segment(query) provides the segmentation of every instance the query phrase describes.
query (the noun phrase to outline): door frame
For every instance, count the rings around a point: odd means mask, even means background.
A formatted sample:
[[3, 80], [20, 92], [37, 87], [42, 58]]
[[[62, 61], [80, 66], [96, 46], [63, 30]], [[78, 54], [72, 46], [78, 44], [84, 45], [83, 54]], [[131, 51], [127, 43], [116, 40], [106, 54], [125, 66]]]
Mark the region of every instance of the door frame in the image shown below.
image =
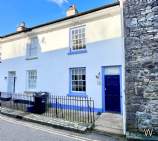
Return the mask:
[[117, 114], [123, 114], [123, 100], [122, 85], [122, 66], [120, 65], [113, 65], [111, 66], [102, 66], [101, 69], [102, 74], [101, 72], [102, 78], [102, 112], [107, 112], [109, 111], [106, 111], [105, 100], [105, 79], [104, 81], [105, 77], [104, 79], [105, 74], [104, 73], [106, 68], [109, 67], [118, 67], [119, 68], [120, 82], [120, 110], [121, 112]]

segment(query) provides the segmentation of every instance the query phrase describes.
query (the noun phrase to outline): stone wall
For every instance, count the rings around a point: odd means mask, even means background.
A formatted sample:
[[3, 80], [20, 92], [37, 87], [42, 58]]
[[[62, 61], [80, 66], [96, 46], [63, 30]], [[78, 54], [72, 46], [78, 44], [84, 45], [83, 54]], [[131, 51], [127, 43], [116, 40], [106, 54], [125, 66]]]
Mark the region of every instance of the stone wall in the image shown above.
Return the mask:
[[158, 133], [158, 0], [124, 0], [124, 15], [125, 37], [125, 59], [126, 75], [125, 73], [126, 79], [126, 101], [127, 123], [127, 132], [136, 132], [143, 133], [145, 128], [153, 129], [155, 135]]

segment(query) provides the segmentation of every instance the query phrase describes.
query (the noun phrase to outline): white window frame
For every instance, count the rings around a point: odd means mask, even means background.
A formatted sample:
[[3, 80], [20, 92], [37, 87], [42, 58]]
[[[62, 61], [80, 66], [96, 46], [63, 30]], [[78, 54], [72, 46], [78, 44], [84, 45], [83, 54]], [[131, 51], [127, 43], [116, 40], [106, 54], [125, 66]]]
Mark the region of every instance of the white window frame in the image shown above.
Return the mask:
[[38, 55], [38, 38], [36, 37], [32, 37], [28, 43], [27, 42], [26, 53], [26, 59], [36, 59]]
[[[26, 90], [28, 90], [28, 91], [35, 91], [37, 89], [37, 70], [28, 70], [26, 71], [26, 77], [28, 78], [26, 80], [27, 82], [26, 82]], [[36, 75], [33, 74], [34, 72]], [[31, 73], [32, 73], [32, 76], [31, 76]], [[32, 83], [31, 85], [30, 83]], [[35, 83], [34, 85], [33, 83]], [[32, 87], [30, 87], [32, 85]], [[33, 79], [31, 80], [31, 79]], [[32, 77], [32, 78], [31, 77]], [[34, 82], [33, 82], [34, 81]]]
[[[73, 93], [86, 93], [86, 68], [84, 67], [79, 67], [75, 68], [71, 68], [70, 71], [70, 85], [71, 87], [70, 86], [71, 90], [69, 90]], [[73, 86], [75, 86], [76, 85], [77, 88], [78, 86], [78, 90], [73, 90]], [[75, 77], [76, 74], [77, 76], [76, 75], [77, 79], [75, 80], [76, 79], [72, 77]], [[84, 79], [82, 78], [83, 76], [84, 75], [85, 75], [85, 78]], [[77, 84], [73, 84], [73, 82], [76, 83], [74, 82], [79, 83]], [[78, 72], [77, 73], [77, 74], [74, 73]], [[78, 84], [80, 83], [82, 83], [82, 84]], [[84, 74], [82, 73], [84, 72]], [[79, 90], [80, 89], [82, 90]]]
[[[84, 25], [80, 25], [82, 26], [78, 26], [76, 27], [70, 28], [70, 49], [73, 53], [73, 51], [77, 51], [86, 50], [86, 26]], [[76, 34], [76, 38], [75, 36]]]

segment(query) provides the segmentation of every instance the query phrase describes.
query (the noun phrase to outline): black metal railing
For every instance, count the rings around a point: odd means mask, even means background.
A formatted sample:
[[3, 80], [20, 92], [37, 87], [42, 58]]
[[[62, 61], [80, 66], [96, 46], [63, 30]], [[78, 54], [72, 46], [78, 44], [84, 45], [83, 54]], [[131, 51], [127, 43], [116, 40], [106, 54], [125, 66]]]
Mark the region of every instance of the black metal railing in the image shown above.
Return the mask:
[[43, 96], [32, 94], [33, 95], [25, 94], [21, 94], [1, 93], [0, 99], [1, 101], [1, 107], [17, 110], [24, 112], [31, 113], [40, 114], [40, 115], [52, 118], [59, 118], [70, 121], [86, 123], [94, 123], [95, 119], [94, 112], [94, 100], [90, 99], [92, 98], [84, 97], [75, 97], [63, 96], [47, 95]]
[[18, 94], [8, 93], [0, 92], [0, 97], [1, 105], [2, 109], [3, 107], [7, 108], [21, 111], [26, 112], [30, 109], [28, 108], [34, 105], [34, 99], [32, 94], [31, 96], [24, 94]]

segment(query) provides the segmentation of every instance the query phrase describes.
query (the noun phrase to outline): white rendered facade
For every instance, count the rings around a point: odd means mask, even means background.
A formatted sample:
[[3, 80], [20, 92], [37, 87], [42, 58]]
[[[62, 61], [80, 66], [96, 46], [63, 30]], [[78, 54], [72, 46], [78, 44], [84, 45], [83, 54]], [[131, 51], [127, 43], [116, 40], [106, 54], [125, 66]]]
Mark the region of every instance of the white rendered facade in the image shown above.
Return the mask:
[[[120, 98], [121, 102], [121, 114], [123, 111], [123, 106], [124, 102], [122, 97], [124, 97], [124, 73], [123, 75], [124, 64], [123, 39], [121, 29], [121, 15], [120, 6], [116, 5], [108, 8], [104, 8], [99, 10], [78, 16], [65, 20], [36, 28], [32, 28], [32, 30], [9, 36], [0, 39], [0, 49], [1, 53], [2, 63], [0, 63], [0, 91], [4, 92], [8, 92], [9, 86], [9, 74], [13, 74], [11, 72], [16, 75], [15, 84], [15, 93], [21, 93], [31, 91], [45, 91], [49, 92], [54, 95], [71, 96], [85, 96], [92, 97], [95, 102], [95, 110], [98, 111], [105, 112], [106, 111], [104, 107], [105, 102], [104, 97], [104, 83], [103, 76], [107, 74], [120, 74], [120, 87], [121, 94]], [[85, 46], [82, 51], [80, 49], [74, 52], [70, 51], [71, 45], [71, 29], [81, 27], [79, 26], [84, 26], [85, 30]], [[82, 91], [72, 91], [71, 82], [71, 68], [85, 68], [86, 74], [86, 84], [84, 89], [82, 86]], [[30, 44], [31, 40], [36, 38], [35, 45], [38, 49], [33, 57], [28, 57], [28, 45]], [[28, 74], [31, 70], [32, 79], [30, 80], [31, 85], [28, 87]]]

